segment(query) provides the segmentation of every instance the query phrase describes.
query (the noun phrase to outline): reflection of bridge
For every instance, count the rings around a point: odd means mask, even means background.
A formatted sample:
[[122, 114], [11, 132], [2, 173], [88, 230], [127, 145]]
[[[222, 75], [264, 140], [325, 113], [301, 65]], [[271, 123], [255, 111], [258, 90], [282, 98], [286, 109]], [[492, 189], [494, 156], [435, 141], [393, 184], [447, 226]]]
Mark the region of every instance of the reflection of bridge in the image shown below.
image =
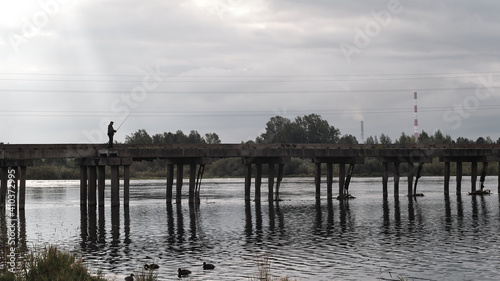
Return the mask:
[[[162, 159], [167, 167], [166, 197], [169, 203], [173, 197], [174, 176], [176, 180], [176, 201], [181, 201], [184, 166], [189, 166], [189, 203], [195, 202], [205, 166], [220, 158], [241, 158], [246, 167], [245, 180], [245, 199], [250, 201], [250, 194], [252, 174], [252, 165], [255, 165], [255, 201], [261, 201], [262, 164], [267, 164], [269, 168], [268, 175], [268, 200], [279, 199], [279, 188], [283, 175], [283, 167], [292, 157], [307, 158], [312, 160], [315, 165], [316, 198], [320, 197], [321, 171], [322, 164], [326, 164], [327, 195], [330, 200], [333, 195], [333, 164], [339, 164], [339, 197], [345, 196], [353, 170], [354, 164], [363, 164], [367, 157], [377, 158], [382, 164], [383, 197], [388, 197], [388, 187], [389, 163], [392, 163], [394, 174], [394, 195], [399, 196], [400, 165], [404, 164], [408, 165], [408, 195], [415, 195], [413, 180], [415, 176], [418, 181], [423, 163], [431, 163], [435, 158], [444, 163], [444, 193], [449, 195], [450, 163], [456, 162], [457, 193], [461, 192], [462, 162], [471, 162], [471, 192], [475, 191], [478, 174], [478, 161], [483, 163], [481, 183], [484, 179], [488, 163], [500, 161], [500, 145], [347, 145], [325, 144], [189, 144], [143, 145], [118, 145], [113, 149], [106, 149], [106, 145], [86, 144], [37, 144], [15, 145], [0, 145], [1, 183], [0, 202], [4, 204], [7, 192], [9, 175], [15, 175], [20, 207], [24, 209], [27, 166], [33, 166], [33, 159], [55, 159], [74, 158], [80, 168], [81, 198], [81, 205], [104, 205], [105, 172], [106, 166], [110, 166], [111, 174], [111, 206], [119, 206], [120, 170], [123, 174], [123, 205], [129, 205], [129, 190], [130, 166], [135, 161]], [[416, 175], [414, 169], [416, 163], [418, 167]], [[345, 171], [348, 163], [350, 168]]]

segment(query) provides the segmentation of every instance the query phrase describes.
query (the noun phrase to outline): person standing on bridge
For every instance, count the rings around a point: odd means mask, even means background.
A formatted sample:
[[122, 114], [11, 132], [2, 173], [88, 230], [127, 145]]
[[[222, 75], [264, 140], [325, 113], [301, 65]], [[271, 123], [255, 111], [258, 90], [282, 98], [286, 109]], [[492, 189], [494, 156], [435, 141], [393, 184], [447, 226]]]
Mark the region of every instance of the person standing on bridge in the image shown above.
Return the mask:
[[116, 131], [117, 130], [114, 130], [113, 126], [114, 122], [112, 120], [108, 126], [108, 132], [107, 132], [109, 139], [108, 148], [112, 148], [113, 146], [113, 137]]

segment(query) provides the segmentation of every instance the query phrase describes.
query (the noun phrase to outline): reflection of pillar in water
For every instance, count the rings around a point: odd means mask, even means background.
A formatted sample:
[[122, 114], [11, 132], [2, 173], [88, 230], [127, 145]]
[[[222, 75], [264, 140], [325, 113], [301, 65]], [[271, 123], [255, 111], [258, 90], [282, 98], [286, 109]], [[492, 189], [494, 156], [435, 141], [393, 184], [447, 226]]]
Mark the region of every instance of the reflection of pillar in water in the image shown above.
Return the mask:
[[88, 222], [87, 205], [81, 205], [80, 212], [81, 210], [81, 223], [80, 227], [81, 231], [80, 237], [81, 235], [81, 248], [84, 249], [86, 248], [88, 236]]
[[172, 243], [174, 242], [174, 233], [175, 235], [174, 227], [174, 223], [173, 206], [171, 201], [167, 201], [167, 228], [168, 232], [169, 242]]
[[99, 240], [98, 240], [101, 245], [105, 243], [106, 234], [105, 225], [105, 209], [104, 205], [99, 205], [99, 222], [98, 220], [99, 228]]
[[255, 219], [256, 226], [256, 230], [258, 234], [262, 233], [262, 221], [263, 223], [262, 217], [261, 202], [259, 201], [255, 201], [255, 212], [256, 220]]
[[116, 207], [111, 207], [111, 221], [112, 229], [111, 227], [112, 238], [113, 244], [119, 243], [120, 231], [120, 211], [119, 213], [120, 207], [118, 206], [114, 206]]
[[91, 241], [93, 246], [97, 240], [97, 210], [96, 205], [90, 205], [92, 206], [88, 206], [88, 227], [89, 237], [90, 243]]
[[194, 202], [193, 200], [189, 205], [190, 221], [190, 227], [191, 235], [191, 239], [195, 240], [197, 236], [196, 223], [197, 218], [197, 214]]
[[251, 237], [253, 233], [252, 221], [251, 206], [250, 201], [246, 200], [245, 201], [245, 233], [247, 237]]
[[178, 235], [179, 241], [183, 241], [184, 231], [183, 217], [182, 208], [182, 204], [176, 204], [177, 214], [177, 225]]
[[127, 245], [131, 243], [130, 234], [130, 212], [129, 207], [128, 205], [124, 205], [124, 228], [125, 236], [124, 243]]

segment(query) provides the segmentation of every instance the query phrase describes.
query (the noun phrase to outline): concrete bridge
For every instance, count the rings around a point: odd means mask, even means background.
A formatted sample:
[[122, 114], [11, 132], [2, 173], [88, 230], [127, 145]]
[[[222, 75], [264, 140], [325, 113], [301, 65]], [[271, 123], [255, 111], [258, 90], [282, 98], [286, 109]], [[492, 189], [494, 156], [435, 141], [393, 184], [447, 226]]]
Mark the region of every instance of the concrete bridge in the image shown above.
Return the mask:
[[[349, 145], [327, 144], [178, 144], [152, 145], [117, 145], [112, 150], [101, 144], [1, 144], [0, 149], [0, 185], [0, 204], [4, 204], [15, 193], [19, 208], [23, 210], [25, 203], [26, 175], [27, 167], [32, 166], [35, 159], [62, 159], [73, 158], [80, 168], [81, 204], [91, 206], [104, 205], [105, 173], [106, 165], [111, 167], [111, 206], [120, 206], [120, 178], [123, 178], [123, 205], [129, 205], [130, 166], [136, 161], [163, 160], [167, 168], [166, 197], [168, 203], [173, 199], [174, 177], [175, 181], [177, 203], [181, 201], [183, 182], [183, 168], [189, 166], [189, 204], [196, 202], [205, 166], [218, 159], [235, 157], [241, 158], [246, 167], [245, 182], [245, 200], [251, 200], [250, 195], [252, 183], [252, 165], [255, 165], [255, 200], [261, 200], [262, 165], [268, 165], [268, 201], [279, 199], [279, 189], [283, 174], [283, 167], [294, 157], [310, 159], [316, 166], [315, 173], [316, 197], [320, 198], [321, 184], [322, 164], [326, 164], [326, 182], [328, 199], [333, 199], [333, 165], [339, 165], [338, 186], [338, 198], [345, 198], [355, 164], [363, 164], [366, 158], [372, 157], [378, 159], [382, 164], [382, 190], [384, 198], [388, 196], [389, 167], [393, 168], [394, 182], [394, 196], [399, 196], [400, 165], [408, 165], [408, 196], [415, 195], [416, 190], [413, 180], [418, 181], [423, 164], [432, 162], [437, 157], [444, 166], [444, 194], [449, 194], [450, 163], [456, 162], [456, 193], [461, 194], [462, 162], [471, 162], [471, 192], [475, 192], [478, 173], [478, 163], [482, 163], [481, 182], [484, 182], [488, 163], [500, 164], [500, 145]], [[498, 179], [498, 188], [500, 193], [500, 173]], [[419, 166], [415, 175], [415, 165]]]

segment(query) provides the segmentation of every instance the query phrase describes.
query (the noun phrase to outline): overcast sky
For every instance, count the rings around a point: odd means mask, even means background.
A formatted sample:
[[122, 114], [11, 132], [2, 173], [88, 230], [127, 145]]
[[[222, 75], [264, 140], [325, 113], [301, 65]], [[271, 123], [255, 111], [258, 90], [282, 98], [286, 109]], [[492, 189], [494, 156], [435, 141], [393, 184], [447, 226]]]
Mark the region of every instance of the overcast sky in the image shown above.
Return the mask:
[[181, 130], [185, 133], [195, 130], [202, 134], [216, 132], [224, 144], [253, 140], [264, 131], [266, 122], [273, 116], [280, 115], [293, 121], [296, 117], [316, 113], [345, 134], [361, 137], [361, 121], [364, 121], [365, 137], [385, 134], [395, 140], [404, 132], [412, 136], [414, 128], [414, 91], [418, 92], [419, 128], [431, 134], [438, 129], [455, 139], [460, 136], [472, 139], [489, 136], [494, 140], [499, 139], [500, 83], [500, 28], [500, 1], [432, 0], [339, 1], [335, 0], [151, 0], [147, 1], [111, 0], [94, 1], [84, 0], [1, 1], [0, 8], [0, 141], [6, 143], [56, 143], [107, 142], [106, 126], [113, 119], [116, 129], [123, 123], [114, 139], [121, 141], [139, 129], [145, 129], [150, 135]]

